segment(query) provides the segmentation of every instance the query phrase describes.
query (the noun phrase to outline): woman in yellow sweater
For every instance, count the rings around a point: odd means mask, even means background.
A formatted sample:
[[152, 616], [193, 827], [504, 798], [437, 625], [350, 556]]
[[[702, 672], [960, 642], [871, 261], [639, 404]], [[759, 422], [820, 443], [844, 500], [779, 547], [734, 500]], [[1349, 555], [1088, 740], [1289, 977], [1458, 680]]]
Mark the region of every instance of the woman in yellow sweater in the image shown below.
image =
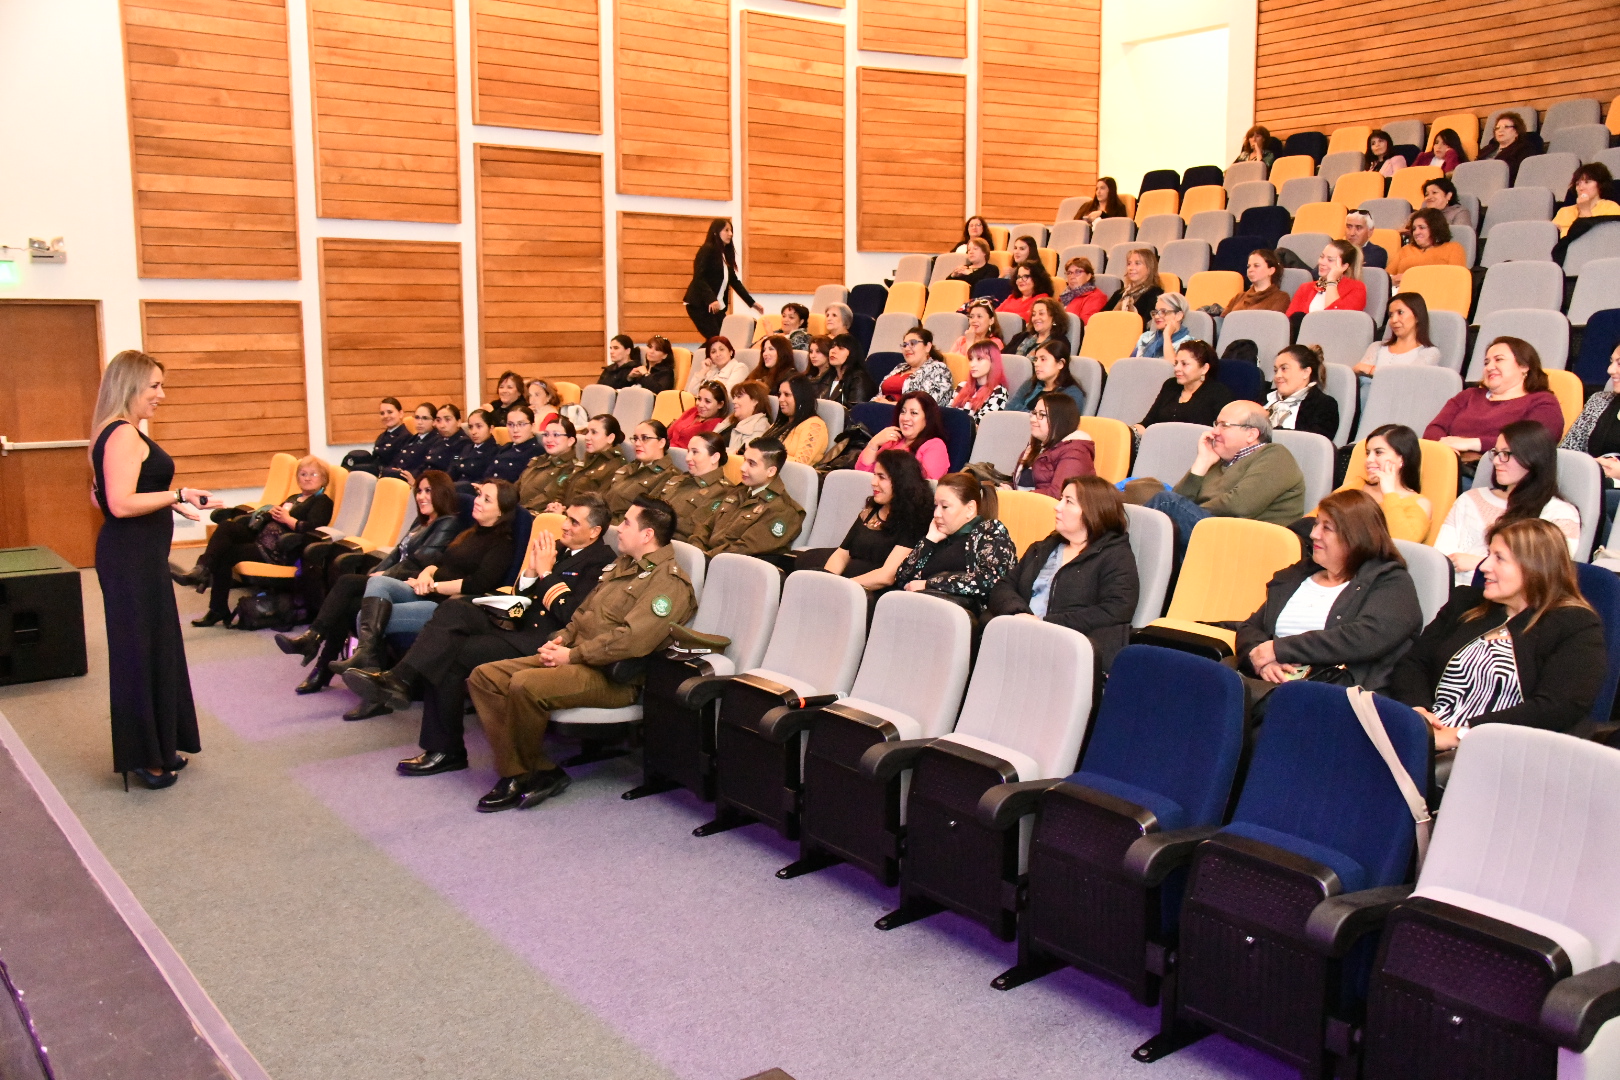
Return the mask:
[[1391, 536], [1421, 543], [1427, 539], [1432, 518], [1432, 502], [1419, 493], [1421, 482], [1421, 446], [1417, 434], [1407, 426], [1391, 424], [1374, 429], [1365, 439], [1365, 470], [1363, 476], [1347, 476], [1341, 490], [1353, 488], [1363, 490], [1381, 505]]
[[1567, 236], [1569, 230], [1578, 218], [1620, 215], [1620, 204], [1602, 197], [1602, 191], [1613, 179], [1609, 169], [1600, 162], [1581, 166], [1575, 171], [1572, 181], [1576, 196], [1575, 203], [1557, 210], [1552, 222], [1558, 227], [1560, 236]]
[[1440, 211], [1425, 207], [1414, 211], [1406, 228], [1412, 242], [1401, 248], [1390, 260], [1387, 270], [1393, 284], [1398, 287], [1405, 272], [1417, 266], [1436, 265], [1450, 265], [1466, 267], [1465, 254], [1460, 244], [1452, 240], [1450, 228], [1444, 216]]
[[817, 414], [817, 395], [814, 385], [807, 377], [798, 376], [783, 384], [780, 389], [777, 420], [764, 434], [781, 440], [790, 460], [813, 466], [819, 463], [828, 446], [829, 434], [826, 424]]

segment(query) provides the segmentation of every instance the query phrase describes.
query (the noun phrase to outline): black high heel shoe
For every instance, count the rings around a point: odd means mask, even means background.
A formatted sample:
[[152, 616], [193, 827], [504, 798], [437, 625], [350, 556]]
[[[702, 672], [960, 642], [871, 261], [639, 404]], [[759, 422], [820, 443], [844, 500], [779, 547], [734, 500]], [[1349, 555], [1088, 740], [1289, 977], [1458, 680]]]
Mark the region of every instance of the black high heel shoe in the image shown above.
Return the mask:
[[203, 628], [215, 626], [226, 621], [227, 616], [209, 609], [202, 617], [191, 621], [191, 626]]
[[123, 773], [125, 791], [129, 791], [129, 780], [132, 774], [139, 784], [150, 790], [157, 790], [173, 786], [177, 780], [177, 773], [173, 771], [156, 771], [138, 768]]
[[167, 769], [170, 773], [176, 773], [184, 769], [189, 764], [189, 759], [177, 753], [172, 761], [168, 762]]
[[301, 656], [303, 663], [307, 665], [315, 657], [323, 642], [323, 638], [320, 632], [310, 629], [297, 636], [281, 633], [274, 634], [274, 642], [284, 654]]

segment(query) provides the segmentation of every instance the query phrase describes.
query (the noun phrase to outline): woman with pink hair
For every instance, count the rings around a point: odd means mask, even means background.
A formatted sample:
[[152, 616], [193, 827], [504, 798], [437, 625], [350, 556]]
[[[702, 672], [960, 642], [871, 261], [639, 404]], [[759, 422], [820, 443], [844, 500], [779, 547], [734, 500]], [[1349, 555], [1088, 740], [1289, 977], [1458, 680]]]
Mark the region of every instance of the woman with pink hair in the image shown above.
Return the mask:
[[969, 377], [958, 385], [950, 407], [969, 411], [976, 423], [981, 422], [986, 415], [1006, 408], [1008, 389], [1002, 362], [1001, 350], [994, 341], [980, 341], [968, 349]]

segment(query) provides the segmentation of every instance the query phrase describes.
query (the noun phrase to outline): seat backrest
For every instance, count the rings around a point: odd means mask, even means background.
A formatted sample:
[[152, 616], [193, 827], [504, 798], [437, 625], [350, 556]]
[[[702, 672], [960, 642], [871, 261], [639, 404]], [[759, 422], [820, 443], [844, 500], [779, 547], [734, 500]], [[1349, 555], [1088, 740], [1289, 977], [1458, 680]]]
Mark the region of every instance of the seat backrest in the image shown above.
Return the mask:
[[915, 254], [901, 256], [896, 265], [893, 278], [897, 282], [927, 282], [932, 256]]
[[997, 322], [1002, 342], [1008, 342], [1024, 329], [1024, 320], [1014, 312], [997, 312]]
[[993, 251], [1001, 251], [1006, 250], [1010, 239], [1010, 233], [1008, 227], [999, 225], [989, 225], [989, 237], [991, 241]]
[[1564, 129], [1589, 124], [1602, 124], [1601, 104], [1597, 99], [1589, 98], [1562, 100], [1549, 105], [1542, 122], [1541, 133], [1545, 139]]
[[676, 563], [687, 576], [692, 586], [695, 603], [701, 606], [706, 576], [706, 557], [701, 550], [687, 543], [677, 540], [671, 542]]
[[1368, 201], [1382, 200], [1385, 193], [1385, 178], [1379, 173], [1361, 171], [1344, 173], [1335, 182], [1331, 200], [1349, 208], [1356, 208]]
[[1254, 341], [1258, 349], [1258, 365], [1266, 382], [1271, 382], [1275, 356], [1289, 344], [1291, 328], [1288, 317], [1280, 312], [1265, 310], [1242, 310], [1224, 317], [1216, 348], [1218, 353], [1223, 353], [1233, 340], [1246, 339]]
[[1494, 194], [1485, 217], [1484, 226], [1479, 235], [1481, 239], [1490, 239], [1497, 225], [1517, 221], [1550, 221], [1554, 213], [1555, 196], [1547, 187], [1519, 185], [1513, 188], [1504, 189]]
[[923, 311], [925, 318], [937, 314], [954, 313], [970, 300], [971, 287], [968, 283], [957, 280], [943, 280], [930, 287]]
[[1585, 326], [1590, 316], [1596, 312], [1620, 307], [1620, 256], [1588, 261], [1580, 272], [1567, 312], [1573, 326]]
[[1160, 617], [1163, 611], [1172, 570], [1174, 525], [1166, 514], [1148, 507], [1126, 504], [1128, 536], [1137, 568], [1139, 581], [1139, 601], [1132, 618], [1132, 626], [1140, 628]]
[[972, 448], [968, 456], [971, 462], [987, 461], [993, 463], [999, 470], [1010, 475], [1015, 469], [1018, 458], [1029, 445], [1030, 433], [1030, 413], [1004, 410], [989, 413], [980, 421]]
[[1242, 278], [1246, 271], [1248, 258], [1254, 250], [1275, 245], [1276, 238], [1269, 239], [1252, 235], [1237, 234], [1219, 241], [1216, 246], [1211, 265], [1214, 270], [1233, 273]]
[[[1372, 216], [1375, 228], [1398, 230], [1404, 226], [1412, 211], [1412, 203], [1404, 197], [1376, 197], [1366, 199], [1356, 204], [1358, 208]], [[1357, 174], [1372, 176], [1376, 179], [1376, 174]], [[1345, 183], [1345, 179], [1340, 180], [1341, 188]]]
[[1506, 112], [1517, 112], [1524, 122], [1526, 130], [1530, 133], [1536, 132], [1538, 121], [1537, 109], [1533, 104], [1522, 103], [1499, 106], [1488, 113], [1480, 127], [1479, 145], [1482, 149], [1494, 139], [1494, 131], [1497, 120]]
[[1007, 529], [1019, 557], [1031, 544], [1050, 536], [1055, 526], [1056, 500], [1039, 492], [1029, 491], [1005, 490], [998, 493], [998, 519]]
[[1422, 146], [1426, 144], [1426, 124], [1420, 119], [1414, 118], [1392, 121], [1387, 121], [1379, 126], [1389, 135], [1395, 145], [1409, 144]]
[[799, 503], [805, 515], [800, 531], [793, 545], [796, 549], [808, 546], [805, 542], [813, 529], [817, 511], [819, 478], [813, 466], [790, 460], [783, 463], [779, 475], [789, 496]]
[[1557, 451], [1559, 495], [1573, 504], [1580, 513], [1581, 527], [1574, 555], [1576, 562], [1585, 562], [1589, 558], [1598, 527], [1603, 517], [1603, 475], [1595, 458], [1585, 452], [1562, 448]]
[[[1552, 262], [1552, 251], [1559, 238], [1557, 227], [1548, 220], [1520, 220], [1492, 221], [1490, 242], [1485, 246], [1479, 265], [1489, 268], [1509, 260]], [[1568, 273], [1567, 261], [1563, 272]], [[1620, 239], [1620, 229], [1615, 233]], [[1458, 239], [1454, 230], [1453, 238]]]
[[919, 320], [922, 316], [926, 303], [926, 286], [917, 281], [896, 281], [888, 293], [883, 313], [904, 312]]
[[370, 509], [378, 478], [375, 474], [355, 471], [348, 474], [344, 488], [342, 505], [333, 516], [332, 524], [344, 537], [356, 535], [364, 528]]
[[1464, 149], [1464, 157], [1471, 158], [1477, 156], [1477, 149], [1480, 145], [1480, 133], [1479, 116], [1470, 112], [1458, 112], [1438, 116], [1430, 124], [1430, 134], [1449, 128], [1457, 135]]
[[1194, 215], [1189, 222], [1184, 238], [1202, 240], [1214, 247], [1222, 240], [1232, 235], [1235, 227], [1235, 213], [1229, 210], [1205, 211]]
[[1392, 179], [1387, 193], [1390, 198], [1404, 199], [1410, 205], [1415, 207], [1422, 202], [1423, 187], [1428, 181], [1443, 176], [1443, 168], [1439, 166], [1409, 166], [1396, 171]]
[[693, 405], [694, 397], [683, 390], [672, 389], [657, 392], [652, 414], [652, 418], [667, 425], [672, 422]]
[[1090, 195], [1069, 196], [1060, 201], [1054, 220], [1054, 226], [1068, 222], [1076, 217], [1082, 207], [1092, 199]]
[[1360, 153], [1365, 147], [1372, 130], [1370, 125], [1349, 125], [1336, 128], [1329, 135], [1328, 155], [1351, 152]]
[[895, 590], [884, 594], [877, 603], [864, 654], [849, 696], [906, 714], [919, 723], [921, 738], [936, 738], [950, 732], [955, 724], [970, 670], [971, 621], [964, 608], [940, 597]]
[[1246, 161], [1232, 164], [1225, 169], [1223, 175], [1223, 184], [1230, 195], [1235, 195], [1236, 189], [1243, 184], [1267, 180], [1268, 170], [1264, 161]]
[[1095, 416], [1100, 403], [1105, 374], [1101, 364], [1092, 358], [1078, 355], [1079, 351], [1076, 340], [1082, 329], [1078, 319], [1073, 319], [1070, 333], [1073, 358], [1070, 362], [1071, 373], [1085, 395], [1085, 403], [1081, 411], [1083, 416]]
[[1374, 339], [1375, 330], [1371, 317], [1361, 311], [1324, 311], [1306, 313], [1301, 324], [1298, 339], [1300, 344], [1315, 344], [1321, 346], [1327, 363], [1350, 367], [1359, 362]]
[[1273, 433], [1273, 440], [1279, 445], [1285, 446], [1294, 457], [1305, 478], [1304, 505], [1308, 511], [1331, 492], [1336, 454], [1334, 443], [1324, 436], [1313, 432], [1277, 429]]
[[535, 521], [535, 514], [523, 506], [515, 508], [512, 524], [513, 541], [511, 559], [499, 585], [506, 586], [516, 584], [527, 550]]
[[1282, 206], [1262, 207], [1247, 209], [1238, 220], [1235, 234], [1259, 237], [1263, 246], [1274, 247], [1278, 238], [1288, 232], [1292, 223], [1291, 211]]
[[364, 529], [359, 534], [369, 547], [388, 549], [396, 544], [408, 510], [414, 513], [411, 487], [402, 480], [392, 477], [386, 477], [376, 481]]
[[950, 467], [953, 472], [959, 470], [968, 464], [974, 436], [974, 422], [970, 413], [963, 409], [946, 407], [941, 409], [941, 419], [944, 429], [944, 441], [948, 450]]
[[872, 493], [872, 474], [852, 469], [840, 469], [828, 473], [819, 494], [816, 520], [807, 534], [806, 548], [838, 548]]
[[580, 404], [589, 417], [605, 414], [612, 414], [617, 394], [616, 390], [612, 387], [598, 383], [587, 385], [582, 389]]
[[1079, 771], [1071, 780], [1083, 785], [1089, 777], [1100, 777], [1164, 795], [1183, 811], [1184, 818], [1158, 823], [1163, 830], [1221, 824], [1235, 777], [1244, 737], [1244, 691], [1241, 677], [1233, 669], [1189, 653], [1146, 645], [1129, 645], [1115, 657]]
[[[1302, 131], [1290, 134], [1284, 142], [1284, 153], [1289, 156], [1300, 155], [1308, 155], [1318, 164], [1328, 152], [1329, 138], [1325, 133], [1318, 131]], [[1274, 162], [1273, 171], [1277, 168]]]
[[1356, 374], [1349, 365], [1330, 363], [1325, 365], [1325, 374], [1323, 388], [1339, 405], [1339, 422], [1332, 440], [1337, 447], [1348, 443], [1352, 432], [1359, 399], [1358, 391], [1359, 383]]
[[1246, 519], [1212, 516], [1199, 522], [1191, 532], [1176, 589], [1168, 609], [1169, 618], [1206, 622], [1244, 620], [1264, 603], [1266, 584], [1276, 572], [1301, 560], [1302, 548], [1298, 536], [1282, 526]]
[[1537, 310], [1559, 315], [1563, 299], [1564, 275], [1557, 263], [1516, 261], [1498, 264], [1488, 270], [1476, 305], [1472, 322], [1478, 325], [1495, 312], [1520, 309]]
[[1104, 218], [1094, 222], [1092, 229], [1091, 244], [1106, 250], [1117, 244], [1136, 239], [1136, 223], [1130, 218]]
[[1180, 208], [1180, 194], [1176, 188], [1162, 188], [1141, 193], [1138, 198], [1134, 219], [1139, 227], [1147, 218], [1161, 214], [1175, 214]]
[[1033, 365], [1029, 358], [1013, 352], [1005, 352], [1002, 359], [1003, 370], [1007, 380], [1008, 393], [1015, 391], [1029, 381], [1033, 376]]
[[631, 386], [619, 391], [615, 399], [612, 412], [628, 437], [635, 426], [651, 418], [656, 404], [656, 395], [653, 391], [637, 386]]
[[[1257, 825], [1271, 841], [1286, 844], [1289, 837], [1307, 842], [1297, 853], [1309, 855], [1312, 845], [1330, 849], [1349, 859], [1352, 880], [1342, 880], [1344, 892], [1395, 884], [1405, 879], [1416, 839], [1411, 812], [1389, 769], [1358, 721], [1344, 688], [1301, 680], [1278, 687], [1273, 693], [1229, 832], [1243, 836]], [[1394, 750], [1420, 793], [1427, 789], [1430, 737], [1426, 721], [1408, 706], [1379, 696], [1375, 706]]]
[[1199, 165], [1188, 167], [1182, 174], [1180, 187], [1184, 200], [1191, 191], [1204, 186], [1219, 186], [1223, 183], [1224, 175], [1222, 168], [1216, 165]]
[[1073, 257], [1084, 257], [1090, 260], [1094, 268], [1100, 274], [1106, 270], [1107, 250], [1094, 244], [1088, 243], [1077, 243], [1065, 247], [1060, 250], [1059, 258], [1060, 266], [1065, 265]]
[[1225, 305], [1246, 288], [1243, 276], [1233, 271], [1217, 270], [1206, 270], [1191, 276], [1187, 283], [1186, 297], [1190, 308], [1199, 309], [1210, 304]]
[[1143, 220], [1139, 227], [1136, 240], [1140, 244], [1160, 248], [1173, 241], [1181, 239], [1185, 226], [1185, 220], [1178, 214], [1157, 214]]
[[1009, 231], [1010, 237], [1014, 239], [1022, 237], [1028, 237], [1034, 240], [1037, 248], [1047, 246], [1045, 242], [1047, 231], [1046, 225], [1039, 223], [1026, 223], [1013, 226]]
[[815, 291], [812, 299], [811, 314], [824, 314], [829, 305], [835, 303], [847, 303], [848, 289], [840, 284], [826, 284], [818, 287]]
[[1160, 248], [1160, 266], [1162, 271], [1175, 274], [1185, 283], [1195, 275], [1208, 270], [1212, 247], [1205, 241], [1198, 239], [1181, 239], [1171, 241]]
[[1314, 233], [1324, 234], [1330, 239], [1343, 239], [1346, 208], [1337, 202], [1325, 201], [1305, 204], [1295, 211], [1292, 230], [1295, 234]]
[[1483, 379], [1484, 352], [1500, 336], [1513, 336], [1527, 341], [1535, 347], [1544, 369], [1561, 370], [1567, 368], [1569, 337], [1569, 323], [1567, 317], [1557, 310], [1521, 309], [1517, 307], [1493, 311], [1480, 320], [1480, 329], [1465, 379], [1469, 384]]
[[[926, 317], [923, 324], [934, 336], [936, 345], [943, 351], [949, 348], [968, 329], [968, 318], [957, 311], [953, 309], [934, 312]], [[964, 283], [952, 283], [963, 285], [963, 295], [965, 303], [967, 287]], [[933, 298], [933, 291], [930, 292], [930, 303]]]
[[875, 283], [864, 283], [855, 285], [850, 291], [848, 301], [853, 313], [860, 315], [864, 314], [875, 318], [884, 312], [888, 296], [888, 290], [884, 285]]
[[1100, 312], [1092, 316], [1086, 327], [1082, 342], [1081, 353], [1098, 361], [1110, 372], [1116, 361], [1129, 356], [1142, 332], [1142, 317], [1134, 310]]
[[1097, 412], [1098, 416], [1113, 418], [1129, 424], [1139, 423], [1150, 408], [1165, 380], [1172, 377], [1173, 365], [1169, 360], [1144, 358], [1125, 358], [1117, 361], [1110, 367]]
[[281, 452], [273, 455], [267, 470], [265, 482], [258, 505], [262, 506], [279, 504], [291, 495], [296, 488], [297, 458], [291, 454]]
[[1548, 141], [1548, 148], [1551, 154], [1569, 154], [1584, 163], [1594, 162], [1601, 153], [1608, 148], [1610, 133], [1602, 123], [1567, 127], [1556, 133]]
[[[1324, 232], [1296, 231], [1282, 236], [1277, 245], [1279, 249], [1291, 251], [1308, 266], [1314, 267], [1322, 251], [1334, 238]], [[1301, 219], [1296, 219], [1296, 229], [1300, 220], [1304, 219], [1303, 214]], [[1315, 205], [1332, 205], [1330, 204], [1311, 204]], [[1312, 209], [1309, 205], [1306, 210]]]
[[963, 736], [1008, 748], [1033, 759], [1038, 776], [1017, 776], [1019, 781], [1067, 776], [1076, 763], [1091, 708], [1094, 663], [1090, 641], [1081, 633], [1052, 623], [1012, 617], [998, 617], [987, 623], [956, 729], [947, 739]]
[[1190, 310], [1184, 320], [1184, 327], [1194, 339], [1205, 342], [1213, 346], [1216, 336], [1214, 318], [1206, 312], [1198, 310]]
[[918, 318], [910, 312], [886, 312], [878, 317], [868, 353], [899, 352], [904, 335], [918, 323]]
[[[1524, 159], [1514, 180], [1513, 188], [1546, 188], [1555, 201], [1561, 201], [1569, 191], [1574, 171], [1581, 166], [1581, 159], [1575, 153], [1548, 153]], [[1494, 210], [1496, 200], [1494, 197], [1491, 204]]]
[[[1196, 214], [1213, 210], [1225, 209], [1227, 199], [1226, 189], [1218, 183], [1197, 185], [1187, 188], [1184, 193], [1180, 213], [1184, 220], [1189, 222]], [[1216, 177], [1220, 177], [1217, 169]]]
[[824, 573], [790, 573], [782, 591], [781, 608], [787, 617], [778, 617], [759, 667], [792, 678], [815, 688], [818, 693], [847, 693], [854, 680], [865, 644], [867, 603], [865, 590], [851, 579]]
[[1620, 310], [1606, 310], [1595, 313], [1587, 323], [1581, 339], [1581, 352], [1572, 370], [1584, 385], [1599, 385], [1607, 379], [1607, 368], [1614, 350], [1620, 343]]
[[1131, 473], [1132, 477], [1153, 477], [1172, 487], [1182, 479], [1196, 457], [1199, 440], [1210, 428], [1204, 425], [1175, 422], [1153, 424], [1145, 429]]
[[1404, 272], [1401, 289], [1405, 292], [1416, 292], [1423, 296], [1430, 310], [1450, 310], [1466, 316], [1470, 310], [1472, 299], [1472, 278], [1469, 271], [1463, 267], [1448, 265], [1420, 265]]
[[1446, 403], [1462, 390], [1463, 384], [1459, 374], [1446, 368], [1411, 365], [1381, 366], [1376, 370], [1358, 431], [1367, 432], [1385, 424], [1402, 424], [1421, 434]]
[[[1292, 297], [1301, 288], [1314, 280], [1314, 273], [1298, 267], [1284, 266], [1278, 285], [1285, 295]], [[1324, 234], [1309, 234], [1315, 236], [1320, 236]]]
[[1367, 291], [1366, 311], [1373, 319], [1376, 326], [1383, 327], [1386, 318], [1388, 302], [1393, 293], [1389, 276], [1385, 269], [1363, 266], [1362, 279]]
[[1411, 540], [1396, 539], [1395, 544], [1405, 562], [1418, 596], [1423, 624], [1427, 626], [1447, 601], [1453, 584], [1454, 568], [1447, 557], [1431, 546]]
[[1231, 193], [1226, 209], [1235, 216], [1239, 216], [1248, 209], [1259, 206], [1272, 206], [1277, 204], [1277, 190], [1270, 181], [1256, 180], [1238, 185]]
[[1091, 243], [1091, 224], [1083, 220], [1061, 220], [1050, 229], [1047, 246], [1062, 251], [1071, 246]]
[[1576, 569], [1580, 591], [1598, 614], [1603, 625], [1607, 663], [1604, 679], [1590, 714], [1592, 720], [1601, 724], [1609, 720], [1617, 687], [1620, 683], [1620, 577], [1605, 567], [1578, 562]]
[[1465, 317], [1453, 311], [1436, 311], [1430, 310], [1430, 334], [1432, 343], [1441, 353], [1440, 366], [1461, 374], [1464, 366], [1468, 325]]
[[952, 252], [941, 254], [935, 257], [929, 282], [931, 286], [947, 279], [952, 271], [967, 264], [967, 259], [965, 255]]
[[1093, 443], [1095, 474], [1112, 483], [1118, 483], [1127, 477], [1132, 445], [1132, 435], [1129, 427], [1119, 420], [1092, 415], [1080, 417], [1080, 430], [1091, 436]]
[[1216, 379], [1230, 391], [1234, 400], [1244, 400], [1262, 404], [1266, 401], [1268, 390], [1257, 363], [1234, 358], [1218, 364]]
[[706, 570], [704, 595], [691, 625], [696, 631], [729, 637], [732, 643], [723, 651], [737, 672], [760, 666], [777, 617], [781, 590], [781, 574], [774, 565], [750, 556], [726, 553], [713, 557]]
[[1451, 176], [1459, 194], [1473, 195], [1484, 205], [1488, 206], [1496, 193], [1508, 187], [1509, 168], [1506, 162], [1492, 159], [1483, 161], [1469, 161], [1460, 164]]
[[1570, 243], [1567, 247], [1563, 264], [1566, 276], [1579, 277], [1591, 262], [1602, 259], [1620, 257], [1620, 219], [1606, 219], [1609, 223], [1590, 230]]
[[1285, 184], [1295, 179], [1315, 177], [1315, 158], [1301, 154], [1275, 158], [1267, 179], [1281, 191]]
[[1360, 149], [1356, 149], [1327, 154], [1318, 166], [1317, 175], [1327, 183], [1331, 189], [1343, 175], [1354, 173], [1359, 173], [1364, 163], [1364, 155]]

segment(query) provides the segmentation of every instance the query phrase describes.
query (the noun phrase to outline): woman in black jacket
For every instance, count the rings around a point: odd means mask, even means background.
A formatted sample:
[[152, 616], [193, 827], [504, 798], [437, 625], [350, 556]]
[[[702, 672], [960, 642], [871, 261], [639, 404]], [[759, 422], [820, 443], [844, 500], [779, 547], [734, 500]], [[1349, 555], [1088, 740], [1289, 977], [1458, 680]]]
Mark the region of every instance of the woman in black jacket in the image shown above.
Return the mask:
[[1296, 344], [1285, 348], [1275, 358], [1273, 388], [1265, 403], [1269, 419], [1274, 429], [1307, 431], [1322, 435], [1335, 442], [1340, 419], [1338, 402], [1325, 391], [1325, 359], [1319, 346]]
[[1083, 633], [1091, 640], [1099, 673], [1108, 671], [1116, 654], [1128, 643], [1131, 623], [1139, 598], [1138, 570], [1127, 536], [1127, 515], [1119, 490], [1097, 476], [1077, 476], [1067, 480], [1056, 508], [1056, 530], [1047, 538], [1028, 547], [1013, 573], [992, 590], [988, 607], [989, 616], [1027, 614]]
[[829, 362], [823, 386], [818, 387], [818, 396], [842, 404], [847, 408], [871, 400], [877, 395], [877, 386], [860, 360], [860, 346], [853, 334], [843, 333], [832, 339], [828, 351]]
[[1454, 588], [1451, 599], [1396, 667], [1388, 689], [1389, 695], [1417, 709], [1432, 724], [1437, 752], [1454, 749], [1471, 727], [1486, 723], [1512, 723], [1568, 733], [1590, 713], [1607, 667], [1602, 621], [1580, 594], [1565, 535], [1555, 524], [1536, 518], [1510, 521], [1492, 529], [1487, 558], [1480, 564], [1485, 586]]
[[742, 282], [738, 273], [733, 242], [733, 226], [729, 219], [717, 218], [712, 221], [705, 240], [694, 258], [693, 275], [683, 300], [689, 316], [704, 341], [719, 334], [729, 303], [729, 293], [734, 291], [759, 314], [764, 314], [764, 306], [755, 301]]
[[1236, 629], [1236, 650], [1241, 672], [1273, 685], [1301, 678], [1375, 690], [1383, 688], [1396, 665], [1422, 627], [1422, 614], [1414, 583], [1390, 535], [1379, 505], [1361, 489], [1347, 489], [1331, 494], [1320, 503], [1311, 536], [1312, 556], [1276, 573], [1268, 584], [1265, 603]]

